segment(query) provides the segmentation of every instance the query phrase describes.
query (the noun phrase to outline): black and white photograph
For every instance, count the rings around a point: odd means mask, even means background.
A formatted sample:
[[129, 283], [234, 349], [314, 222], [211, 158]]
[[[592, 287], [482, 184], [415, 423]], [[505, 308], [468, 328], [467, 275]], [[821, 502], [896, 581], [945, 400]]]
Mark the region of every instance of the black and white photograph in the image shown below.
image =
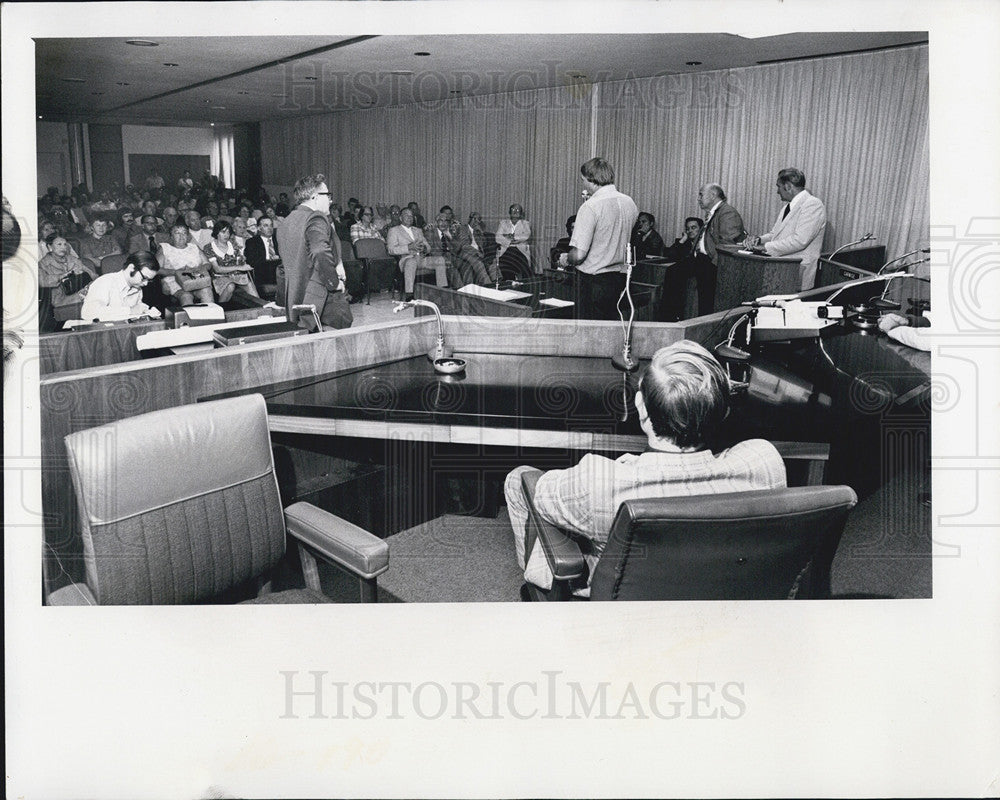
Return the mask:
[[32, 797], [432, 797], [995, 796], [1000, 674], [997, 393], [1000, 340], [1000, 109], [994, 101], [1000, 16], [995, 5], [724, 2], [523, 3], [415, 2], [12, 4], [3, 5], [4, 417], [8, 794]]

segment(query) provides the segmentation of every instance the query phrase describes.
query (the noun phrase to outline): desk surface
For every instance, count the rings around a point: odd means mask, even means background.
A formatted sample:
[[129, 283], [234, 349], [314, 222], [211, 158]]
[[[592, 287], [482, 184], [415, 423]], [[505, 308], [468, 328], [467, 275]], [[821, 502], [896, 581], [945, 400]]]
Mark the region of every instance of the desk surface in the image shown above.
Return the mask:
[[[607, 358], [455, 353], [469, 361], [464, 375], [438, 376], [424, 355], [294, 381], [255, 387], [266, 399], [274, 431], [385, 438], [417, 437], [440, 442], [622, 451], [643, 450], [646, 441], [639, 427], [633, 401], [639, 373], [628, 376], [614, 369]], [[821, 443], [845, 449], [846, 460], [879, 446], [876, 437], [889, 416], [926, 425], [930, 358], [879, 335], [869, 335], [838, 326], [824, 331], [821, 337], [788, 344], [766, 344], [747, 362], [729, 366], [736, 386], [729, 419], [710, 446], [715, 449], [746, 438], [759, 437], [782, 443]]]

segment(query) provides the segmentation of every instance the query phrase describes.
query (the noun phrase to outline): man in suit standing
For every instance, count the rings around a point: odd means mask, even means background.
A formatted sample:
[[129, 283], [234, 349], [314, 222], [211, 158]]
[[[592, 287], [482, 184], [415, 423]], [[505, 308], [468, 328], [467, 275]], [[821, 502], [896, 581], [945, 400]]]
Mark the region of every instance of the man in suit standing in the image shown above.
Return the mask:
[[800, 291], [813, 288], [827, 220], [825, 205], [805, 188], [806, 180], [804, 174], [796, 168], [788, 168], [780, 171], [776, 183], [777, 193], [785, 205], [770, 232], [758, 237], [752, 237], [747, 244], [760, 249], [767, 255], [800, 258]]
[[348, 328], [354, 320], [345, 291], [345, 274], [340, 254], [339, 242], [335, 236], [329, 219], [330, 194], [323, 174], [302, 177], [295, 185], [293, 192], [297, 206], [284, 221], [279, 230], [279, 241], [286, 273], [285, 307], [289, 320], [298, 320], [300, 326], [311, 330], [314, 326], [312, 315], [293, 310], [293, 306], [303, 304], [314, 305], [323, 327]]
[[707, 183], [699, 189], [698, 204], [706, 216], [701, 237], [697, 243], [695, 250], [704, 257], [695, 259], [692, 263], [696, 268], [693, 273], [696, 279], [699, 300], [698, 305], [699, 316], [713, 312], [717, 277], [717, 249], [719, 244], [732, 245], [742, 242], [746, 234], [741, 216], [737, 210], [727, 202], [726, 194], [718, 183]]
[[285, 289], [285, 280], [284, 271], [281, 267], [281, 260], [274, 232], [274, 223], [269, 217], [262, 217], [258, 225], [258, 233], [246, 240], [245, 255], [246, 261], [254, 268], [254, 281], [258, 287], [270, 284], [275, 284], [277, 288], [276, 302], [280, 305], [284, 305]]

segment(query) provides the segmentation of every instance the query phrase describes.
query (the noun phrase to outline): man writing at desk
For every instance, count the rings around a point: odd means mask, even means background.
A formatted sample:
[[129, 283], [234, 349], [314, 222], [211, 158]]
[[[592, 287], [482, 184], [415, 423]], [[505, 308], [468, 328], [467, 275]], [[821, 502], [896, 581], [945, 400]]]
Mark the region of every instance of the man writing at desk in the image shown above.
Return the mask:
[[796, 168], [788, 168], [780, 171], [776, 182], [777, 194], [786, 204], [770, 232], [758, 237], [749, 237], [746, 244], [766, 255], [800, 258], [800, 290], [807, 290], [813, 288], [827, 221], [825, 205], [805, 188], [806, 180], [804, 174]]
[[122, 270], [101, 275], [90, 284], [79, 315], [84, 320], [119, 321], [146, 316], [156, 318], [160, 317], [160, 311], [154, 307], [147, 306], [142, 300], [142, 288], [155, 278], [160, 267], [154, 256], [147, 251], [138, 251], [129, 255]]
[[[699, 495], [785, 487], [786, 483], [784, 463], [772, 443], [760, 439], [746, 440], [716, 454], [704, 445], [727, 416], [729, 408], [729, 384], [725, 372], [713, 355], [693, 341], [684, 340], [656, 351], [634, 397], [640, 425], [648, 440], [648, 449], [640, 455], [626, 454], [615, 460], [589, 453], [572, 469], [546, 471], [538, 480], [533, 500], [540, 515], [550, 523], [579, 537], [592, 572], [607, 539], [615, 513], [623, 501], [644, 498]], [[527, 581], [548, 591], [554, 578], [538, 542], [525, 554], [527, 511], [521, 476], [535, 468], [521, 465], [507, 475], [505, 494], [515, 539], [517, 558]], [[589, 587], [579, 586], [576, 592], [589, 593]]]

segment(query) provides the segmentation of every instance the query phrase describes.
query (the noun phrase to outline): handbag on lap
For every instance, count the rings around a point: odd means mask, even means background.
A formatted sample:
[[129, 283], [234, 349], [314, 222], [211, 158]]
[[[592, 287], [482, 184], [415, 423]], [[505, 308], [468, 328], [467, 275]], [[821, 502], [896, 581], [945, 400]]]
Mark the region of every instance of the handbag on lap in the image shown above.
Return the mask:
[[75, 294], [91, 283], [92, 279], [90, 275], [84, 272], [71, 272], [60, 281], [60, 285], [67, 296]]

